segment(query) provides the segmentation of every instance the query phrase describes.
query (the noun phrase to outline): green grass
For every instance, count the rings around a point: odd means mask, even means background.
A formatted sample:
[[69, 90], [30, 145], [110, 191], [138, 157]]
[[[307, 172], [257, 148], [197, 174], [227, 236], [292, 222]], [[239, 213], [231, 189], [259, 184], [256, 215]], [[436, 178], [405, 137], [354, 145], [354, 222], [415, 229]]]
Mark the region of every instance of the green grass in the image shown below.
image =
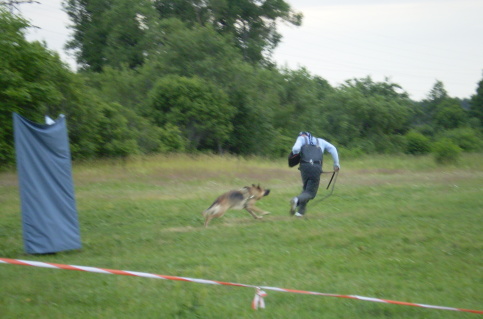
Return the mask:
[[[343, 161], [334, 194], [326, 200], [309, 206], [307, 219], [294, 219], [288, 215], [288, 200], [300, 191], [299, 171], [286, 167], [286, 162], [252, 158], [196, 156], [179, 155], [136, 158], [125, 161], [100, 161], [93, 163], [75, 163], [73, 172], [83, 249], [50, 255], [25, 255], [23, 250], [19, 196], [16, 173], [0, 172], [0, 257], [89, 266], [320, 292], [363, 296], [483, 311], [483, 155], [466, 153], [458, 165], [438, 166], [431, 157], [379, 156]], [[0, 318], [477, 318], [477, 314], [428, 309], [337, 298], [267, 291], [266, 310], [253, 311], [249, 306], [256, 290], [248, 288], [222, 286], [0, 264]], [[229, 211], [223, 218], [213, 220], [208, 228], [204, 229], [201, 214], [221, 192], [254, 183], [273, 190], [258, 206], [273, 213], [260, 220], [255, 220], [245, 211]], [[330, 175], [323, 175], [319, 196], [323, 196]]]

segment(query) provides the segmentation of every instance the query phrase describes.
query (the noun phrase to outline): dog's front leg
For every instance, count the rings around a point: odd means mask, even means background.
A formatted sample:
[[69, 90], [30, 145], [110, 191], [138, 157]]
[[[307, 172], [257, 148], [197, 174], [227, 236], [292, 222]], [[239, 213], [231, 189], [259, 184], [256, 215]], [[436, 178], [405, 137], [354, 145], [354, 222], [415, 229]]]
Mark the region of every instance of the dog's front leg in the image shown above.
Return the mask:
[[260, 216], [259, 216], [252, 211], [253, 208], [245, 207], [245, 210], [249, 212], [255, 219], [260, 219], [264, 217]]
[[[252, 210], [256, 212], [262, 216], [270, 214], [270, 212], [264, 211], [254, 206], [249, 208], [253, 209]], [[262, 218], [261, 216], [260, 218]]]

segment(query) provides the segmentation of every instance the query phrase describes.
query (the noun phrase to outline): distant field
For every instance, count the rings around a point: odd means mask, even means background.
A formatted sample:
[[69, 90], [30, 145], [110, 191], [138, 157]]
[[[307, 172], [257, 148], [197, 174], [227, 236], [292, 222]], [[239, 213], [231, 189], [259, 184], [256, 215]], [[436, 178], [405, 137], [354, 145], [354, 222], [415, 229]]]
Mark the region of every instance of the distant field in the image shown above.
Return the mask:
[[[341, 155], [341, 169], [333, 196], [308, 208], [307, 218], [296, 219], [288, 215], [289, 201], [301, 188], [298, 169], [288, 168], [284, 160], [274, 161], [258, 158], [174, 155], [137, 158], [124, 161], [102, 161], [74, 164], [74, 181], [83, 246], [83, 250], [40, 256], [25, 255], [23, 249], [18, 185], [15, 172], [0, 172], [0, 257], [107, 268], [337, 294], [354, 295], [441, 306], [483, 310], [483, 154], [465, 154], [458, 165], [438, 166], [431, 157], [379, 156], [347, 160]], [[221, 286], [0, 264], [0, 318], [402, 318], [477, 318], [478, 314], [428, 309], [338, 298], [267, 291], [266, 309], [255, 311], [249, 307], [256, 290], [249, 288]], [[253, 183], [270, 188], [271, 194], [259, 202], [258, 206], [272, 213], [261, 220], [254, 220], [246, 211], [229, 211], [222, 219], [214, 219], [208, 228], [204, 228], [201, 213], [222, 192]], [[330, 175], [323, 175], [319, 196], [324, 196]], [[329, 156], [325, 170], [331, 170]]]

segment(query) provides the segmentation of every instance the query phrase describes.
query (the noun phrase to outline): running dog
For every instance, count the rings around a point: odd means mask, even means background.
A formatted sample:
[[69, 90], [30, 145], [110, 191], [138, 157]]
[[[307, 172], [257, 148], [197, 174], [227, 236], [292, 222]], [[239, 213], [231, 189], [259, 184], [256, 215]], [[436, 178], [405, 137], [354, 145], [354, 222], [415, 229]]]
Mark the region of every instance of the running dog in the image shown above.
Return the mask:
[[[233, 190], [223, 194], [218, 197], [209, 208], [202, 212], [202, 214], [205, 219], [204, 225], [206, 228], [211, 220], [216, 217], [222, 217], [228, 209], [240, 210], [244, 209], [250, 213], [255, 219], [261, 219], [263, 215], [271, 214], [256, 207], [255, 208], [255, 203], [262, 198], [270, 193], [270, 189], [265, 189], [259, 186], [261, 185], [255, 186], [253, 183], [252, 186], [246, 186], [239, 190]], [[261, 214], [259, 216], [255, 213]]]

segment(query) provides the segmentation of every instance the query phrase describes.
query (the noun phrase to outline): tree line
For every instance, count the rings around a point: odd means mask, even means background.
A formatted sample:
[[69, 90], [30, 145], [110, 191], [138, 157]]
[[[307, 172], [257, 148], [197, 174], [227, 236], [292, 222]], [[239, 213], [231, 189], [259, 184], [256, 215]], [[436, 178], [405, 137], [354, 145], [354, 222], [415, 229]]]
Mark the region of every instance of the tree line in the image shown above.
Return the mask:
[[301, 25], [302, 17], [283, 0], [187, 0], [66, 0], [63, 7], [72, 21], [73, 36], [66, 46], [75, 56], [80, 70], [73, 71], [42, 43], [26, 41], [25, 34], [30, 22], [0, 6], [0, 103], [0, 164], [12, 164], [14, 160], [12, 112], [16, 112], [35, 122], [43, 122], [45, 114], [54, 118], [63, 113], [67, 119], [72, 158], [77, 159], [108, 157], [124, 157], [136, 154], [175, 152], [205, 152], [274, 157], [287, 156], [298, 131], [310, 131], [338, 146], [344, 156], [368, 153], [404, 153], [417, 154], [429, 152], [437, 141], [468, 152], [482, 150], [483, 116], [483, 78], [474, 95], [464, 100], [448, 96], [443, 83], [438, 80], [424, 101], [412, 101], [401, 86], [388, 80], [376, 82], [369, 77], [349, 80], [337, 87], [332, 87], [326, 80], [304, 68], [293, 70], [277, 66], [270, 57], [282, 37], [275, 28], [279, 22]]

